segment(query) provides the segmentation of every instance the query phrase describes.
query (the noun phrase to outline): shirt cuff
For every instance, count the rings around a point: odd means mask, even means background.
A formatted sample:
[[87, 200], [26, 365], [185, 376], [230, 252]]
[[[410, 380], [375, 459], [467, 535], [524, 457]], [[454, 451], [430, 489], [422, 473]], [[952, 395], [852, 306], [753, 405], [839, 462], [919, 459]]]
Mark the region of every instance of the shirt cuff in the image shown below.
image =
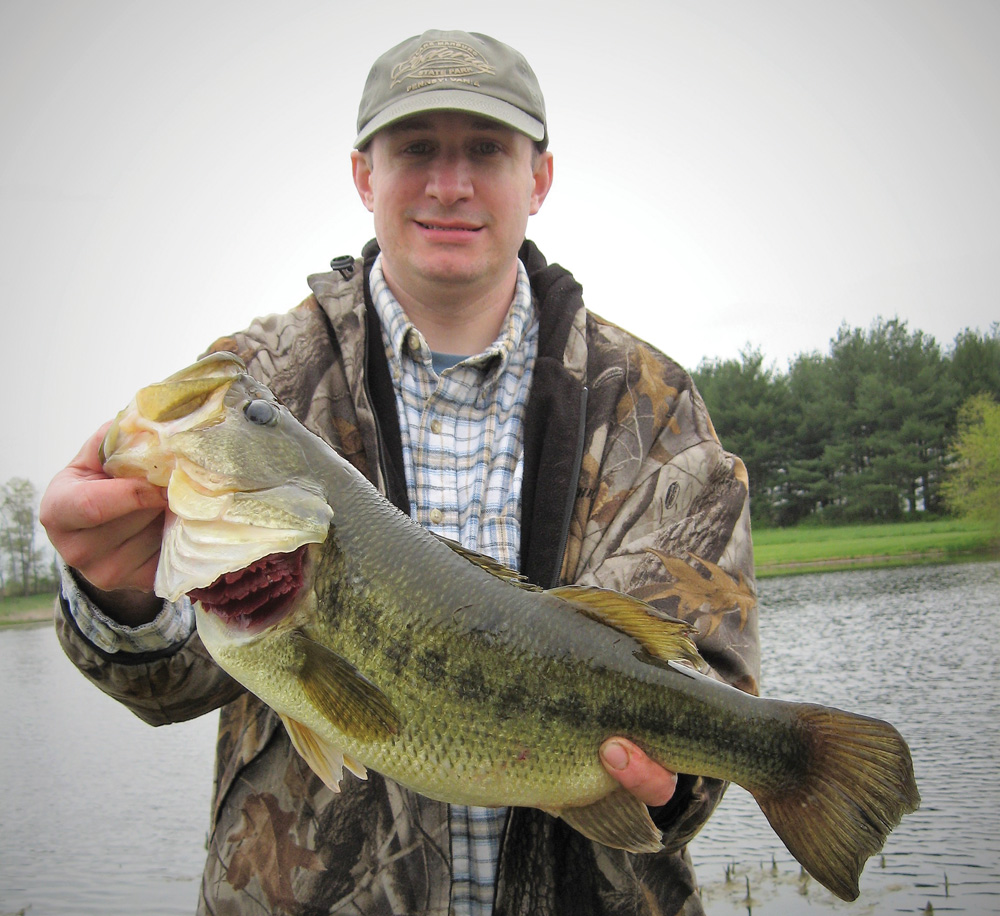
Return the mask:
[[60, 566], [62, 593], [70, 613], [83, 636], [97, 648], [108, 654], [123, 653], [137, 654], [163, 651], [174, 647], [188, 639], [195, 627], [194, 607], [186, 596], [176, 602], [164, 601], [162, 609], [153, 621], [137, 627], [128, 627], [109, 618], [81, 589], [73, 573], [65, 563], [61, 561]]

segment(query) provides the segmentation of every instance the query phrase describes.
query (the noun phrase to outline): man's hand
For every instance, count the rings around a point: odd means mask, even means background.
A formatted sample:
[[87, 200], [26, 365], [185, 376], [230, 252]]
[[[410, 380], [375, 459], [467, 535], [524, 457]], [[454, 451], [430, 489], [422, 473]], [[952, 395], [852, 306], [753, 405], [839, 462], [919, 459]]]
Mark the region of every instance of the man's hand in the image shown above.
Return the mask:
[[667, 770], [650, 760], [642, 750], [627, 740], [620, 738], [611, 738], [603, 744], [600, 751], [602, 761], [608, 773], [642, 802], [653, 807], [665, 805], [673, 795], [677, 781], [676, 774]]
[[163, 490], [139, 478], [111, 478], [103, 472], [98, 454], [100, 444], [110, 424], [104, 424], [87, 442], [67, 467], [53, 478], [41, 500], [39, 518], [52, 544], [68, 565], [84, 577], [81, 586], [100, 607], [126, 625], [137, 625], [153, 619], [163, 603], [152, 592], [162, 535], [162, 516], [167, 504]]

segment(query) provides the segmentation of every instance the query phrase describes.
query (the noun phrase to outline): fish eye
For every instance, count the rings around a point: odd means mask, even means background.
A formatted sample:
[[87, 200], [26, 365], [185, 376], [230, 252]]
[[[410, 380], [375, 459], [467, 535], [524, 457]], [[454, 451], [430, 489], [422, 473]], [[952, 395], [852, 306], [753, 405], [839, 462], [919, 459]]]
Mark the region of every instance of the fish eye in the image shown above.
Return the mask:
[[262, 399], [253, 399], [246, 403], [244, 407], [244, 413], [248, 420], [257, 425], [266, 426], [274, 425], [278, 422], [279, 416], [279, 411], [277, 407], [269, 401]]

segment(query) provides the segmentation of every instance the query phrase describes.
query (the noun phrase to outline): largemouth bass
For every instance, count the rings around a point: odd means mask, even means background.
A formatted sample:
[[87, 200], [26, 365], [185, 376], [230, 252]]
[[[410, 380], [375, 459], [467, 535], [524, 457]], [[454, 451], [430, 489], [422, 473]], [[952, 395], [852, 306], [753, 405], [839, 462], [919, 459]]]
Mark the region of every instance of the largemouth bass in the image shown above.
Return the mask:
[[619, 786], [601, 766], [597, 749], [609, 736], [627, 736], [667, 769], [735, 782], [751, 792], [782, 841], [808, 872], [842, 899], [855, 899], [861, 870], [901, 819], [920, 803], [909, 751], [898, 731], [883, 721], [816, 705], [754, 697], [706, 676], [688, 625], [630, 597], [600, 588], [569, 586], [542, 591], [495, 562], [427, 532], [388, 503], [359, 471], [299, 423], [233, 354], [221, 352], [139, 392], [110, 428], [101, 448], [105, 471], [114, 476], [142, 476], [167, 490], [169, 505], [155, 588], [164, 599], [192, 596], [200, 638], [219, 665], [279, 713], [296, 749], [327, 784], [338, 789], [345, 765], [360, 777], [370, 768], [426, 796], [457, 804], [537, 807], [560, 817], [592, 840], [638, 853], [657, 852], [662, 841], [646, 807]]

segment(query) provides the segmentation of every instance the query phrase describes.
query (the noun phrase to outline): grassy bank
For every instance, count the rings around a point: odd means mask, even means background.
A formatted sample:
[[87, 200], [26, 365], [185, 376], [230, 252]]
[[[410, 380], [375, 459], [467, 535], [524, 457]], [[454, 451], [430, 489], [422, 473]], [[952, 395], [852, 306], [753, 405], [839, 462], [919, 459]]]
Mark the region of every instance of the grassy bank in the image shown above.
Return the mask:
[[896, 565], [911, 565], [927, 562], [949, 562], [978, 557], [997, 556], [1000, 549], [996, 525], [953, 519], [931, 521], [827, 527], [799, 527], [787, 529], [755, 529], [753, 536], [757, 574], [759, 578], [803, 572]]
[[0, 627], [35, 623], [52, 620], [53, 608], [55, 597], [54, 593], [28, 596], [22, 596], [0, 597]]
[[[1000, 540], [994, 525], [950, 519], [925, 522], [827, 527], [800, 527], [788, 529], [757, 529], [753, 536], [758, 578], [809, 572], [896, 565], [912, 565], [928, 562], [949, 562], [978, 557], [1000, 556]], [[0, 598], [0, 627], [49, 621], [52, 615], [53, 595]]]

